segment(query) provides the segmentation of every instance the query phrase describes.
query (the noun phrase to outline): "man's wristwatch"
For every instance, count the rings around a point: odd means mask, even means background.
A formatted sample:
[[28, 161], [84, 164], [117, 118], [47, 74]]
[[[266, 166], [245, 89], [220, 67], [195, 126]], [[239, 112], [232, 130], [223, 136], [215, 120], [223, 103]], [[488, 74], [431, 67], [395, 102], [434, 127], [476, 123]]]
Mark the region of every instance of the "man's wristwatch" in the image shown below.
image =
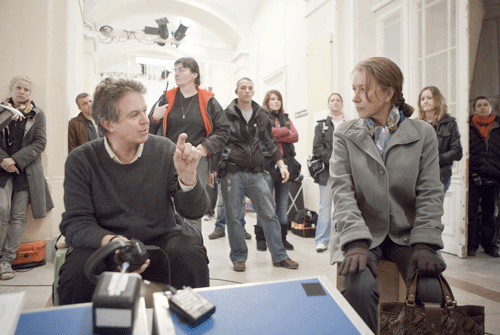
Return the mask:
[[285, 164], [283, 164], [280, 168], [280, 169], [285, 168], [288, 170], [288, 166]]

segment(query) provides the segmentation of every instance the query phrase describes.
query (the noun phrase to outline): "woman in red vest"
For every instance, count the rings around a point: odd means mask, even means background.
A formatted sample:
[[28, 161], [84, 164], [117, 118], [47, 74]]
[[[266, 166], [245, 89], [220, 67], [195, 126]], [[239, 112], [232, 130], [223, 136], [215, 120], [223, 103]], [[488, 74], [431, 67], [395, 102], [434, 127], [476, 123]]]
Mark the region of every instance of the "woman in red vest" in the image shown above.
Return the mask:
[[[197, 62], [192, 58], [180, 58], [174, 63], [175, 69], [175, 81], [178, 86], [165, 92], [154, 106], [150, 115], [150, 133], [167, 137], [175, 143], [182, 132], [188, 134], [187, 141], [197, 148], [203, 154], [197, 169], [200, 182], [206, 185], [209, 173], [216, 171], [217, 163], [213, 157], [218, 154], [228, 139], [229, 133], [229, 126], [223, 109], [215, 98], [213, 93], [199, 88], [200, 82], [200, 71]], [[194, 226], [201, 234], [201, 219], [196, 220], [186, 220]]]

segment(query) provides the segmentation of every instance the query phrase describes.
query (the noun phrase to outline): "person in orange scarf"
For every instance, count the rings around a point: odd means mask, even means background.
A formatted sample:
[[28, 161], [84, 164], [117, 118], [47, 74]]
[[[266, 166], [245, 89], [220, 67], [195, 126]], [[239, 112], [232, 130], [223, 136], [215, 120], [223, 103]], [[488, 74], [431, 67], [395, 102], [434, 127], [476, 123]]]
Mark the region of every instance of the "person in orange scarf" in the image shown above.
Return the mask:
[[[488, 97], [480, 96], [474, 100], [473, 107], [474, 115], [470, 116], [469, 146], [470, 155], [469, 166], [469, 198], [468, 215], [469, 219], [468, 230], [468, 256], [475, 256], [479, 245], [483, 247], [485, 253], [493, 257], [500, 257], [497, 246], [492, 242], [496, 232], [495, 216], [495, 205], [499, 194], [500, 182], [500, 118], [491, 113], [491, 107]], [[480, 217], [477, 211], [480, 203], [482, 212]]]

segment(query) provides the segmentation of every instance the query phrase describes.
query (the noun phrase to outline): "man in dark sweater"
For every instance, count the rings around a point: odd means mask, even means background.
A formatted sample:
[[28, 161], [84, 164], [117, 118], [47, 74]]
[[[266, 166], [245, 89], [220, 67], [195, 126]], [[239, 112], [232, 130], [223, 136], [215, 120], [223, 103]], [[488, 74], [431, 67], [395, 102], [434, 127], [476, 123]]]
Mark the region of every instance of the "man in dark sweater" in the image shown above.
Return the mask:
[[[149, 124], [146, 105], [143, 94], [147, 91], [142, 84], [132, 80], [107, 78], [98, 85], [94, 95], [93, 116], [105, 137], [82, 145], [71, 152], [65, 164], [64, 198], [65, 210], [60, 227], [68, 244], [75, 249], [68, 254], [61, 268], [58, 291], [60, 304], [70, 304], [90, 301], [94, 288], [84, 273], [85, 263], [95, 250], [116, 239], [127, 240], [134, 238], [148, 245], [154, 245], [163, 249], [169, 257], [169, 263], [164, 258], [164, 253], [150, 252], [150, 258], [137, 271], [143, 278], [151, 281], [168, 283], [170, 275], [172, 286], [179, 288], [183, 286], [200, 287], [209, 286], [208, 256], [199, 238], [184, 234], [176, 221], [174, 202], [178, 213], [187, 218], [194, 219], [200, 218], [206, 213], [208, 206], [208, 197], [196, 174], [196, 168], [201, 156], [200, 152], [186, 141], [187, 134], [180, 134], [176, 145], [168, 139], [148, 134]], [[103, 263], [102, 270], [116, 270], [108, 268]]]

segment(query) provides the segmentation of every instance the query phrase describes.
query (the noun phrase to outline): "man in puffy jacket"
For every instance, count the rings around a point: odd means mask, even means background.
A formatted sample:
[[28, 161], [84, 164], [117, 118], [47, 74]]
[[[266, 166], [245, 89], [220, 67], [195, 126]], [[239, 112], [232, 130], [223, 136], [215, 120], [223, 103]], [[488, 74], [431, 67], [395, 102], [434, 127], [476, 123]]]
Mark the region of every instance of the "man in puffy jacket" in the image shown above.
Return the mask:
[[221, 186], [226, 215], [226, 220], [231, 251], [230, 258], [234, 265], [234, 271], [245, 271], [245, 264], [248, 254], [243, 228], [239, 221], [244, 196], [249, 197], [261, 222], [272, 258], [273, 265], [290, 269], [297, 269], [299, 264], [289, 258], [281, 240], [281, 229], [275, 213], [273, 199], [263, 175], [266, 171], [264, 167], [265, 159], [261, 148], [261, 144], [266, 148], [272, 159], [278, 167], [285, 183], [288, 179], [289, 173], [272, 134], [270, 119], [265, 113], [261, 106], [251, 99], [255, 93], [252, 80], [248, 78], [242, 78], [237, 83], [236, 93], [238, 98], [233, 100], [226, 109], [226, 115], [230, 124], [230, 137], [224, 149], [218, 171], [221, 178]]

